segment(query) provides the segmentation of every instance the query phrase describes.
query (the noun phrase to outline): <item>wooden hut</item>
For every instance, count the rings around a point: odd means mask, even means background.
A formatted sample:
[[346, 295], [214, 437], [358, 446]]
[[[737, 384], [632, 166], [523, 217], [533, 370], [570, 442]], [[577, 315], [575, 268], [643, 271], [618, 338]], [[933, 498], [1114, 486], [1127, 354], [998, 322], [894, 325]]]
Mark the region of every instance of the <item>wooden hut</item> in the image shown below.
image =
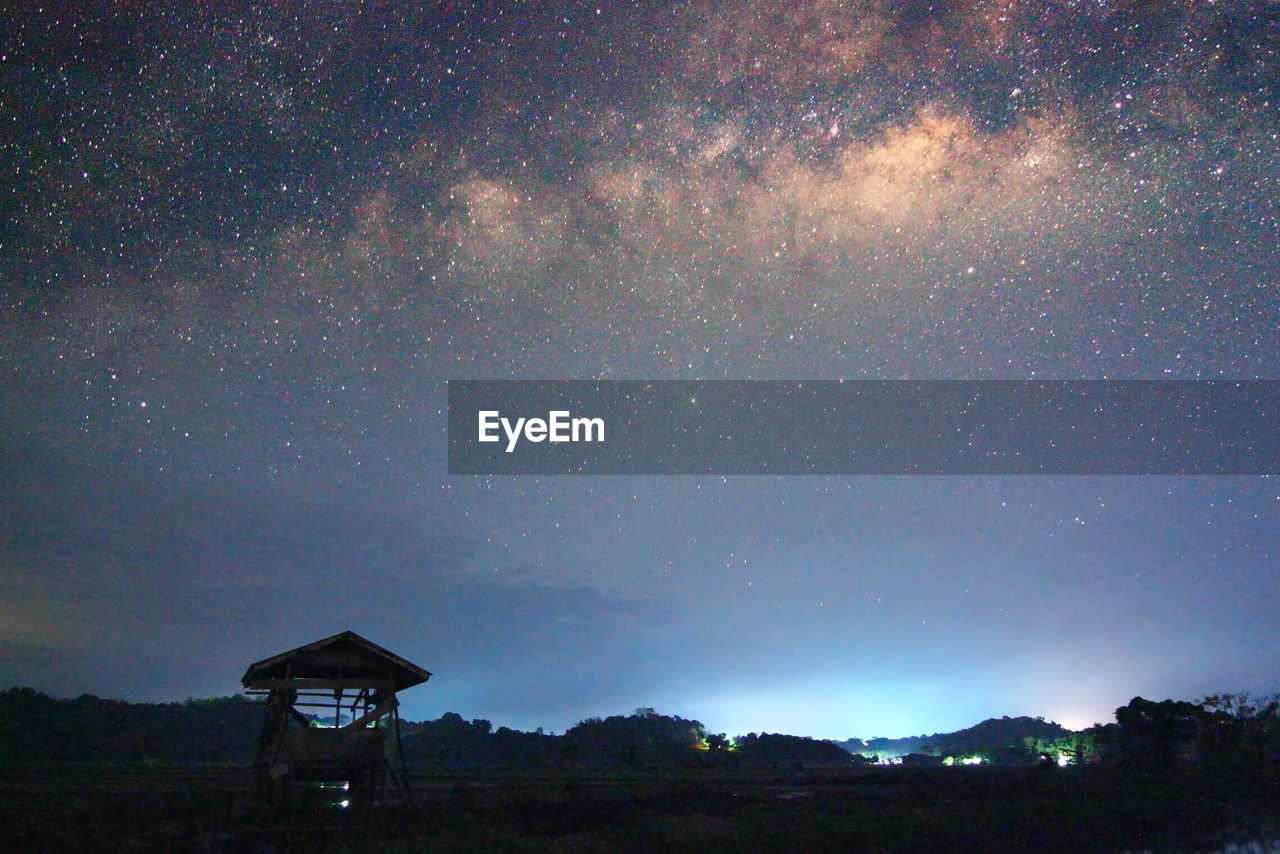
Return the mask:
[[266, 710], [256, 765], [260, 794], [278, 802], [296, 781], [312, 781], [347, 785], [351, 804], [369, 804], [382, 796], [390, 778], [403, 798], [408, 798], [402, 768], [397, 692], [427, 681], [432, 674], [353, 632], [347, 631], [251, 664], [241, 680], [250, 695], [266, 696]]

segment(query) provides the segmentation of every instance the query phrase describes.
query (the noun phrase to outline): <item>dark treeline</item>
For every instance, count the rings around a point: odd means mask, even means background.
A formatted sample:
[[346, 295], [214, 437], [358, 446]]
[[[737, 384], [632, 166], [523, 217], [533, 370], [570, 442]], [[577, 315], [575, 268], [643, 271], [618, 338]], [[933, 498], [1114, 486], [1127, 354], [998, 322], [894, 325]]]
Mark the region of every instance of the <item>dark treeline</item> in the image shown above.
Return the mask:
[[[905, 757], [906, 765], [976, 761], [998, 765], [1099, 762], [1137, 768], [1177, 766], [1234, 769], [1280, 764], [1280, 701], [1225, 693], [1195, 702], [1134, 700], [1116, 710], [1116, 722], [1075, 732], [1034, 717], [991, 719], [961, 731], [896, 739], [825, 741], [792, 735], [751, 733], [733, 738], [708, 732], [700, 722], [641, 708], [630, 715], [586, 719], [561, 735], [519, 731], [449, 713], [434, 721], [402, 723], [405, 758], [413, 766], [448, 768], [639, 768], [669, 766], [708, 767], [851, 767], [890, 757]], [[263, 717], [263, 704], [241, 696], [163, 704], [138, 704], [87, 696], [61, 701], [29, 688], [0, 690], [0, 762], [132, 762], [173, 764], [244, 763], [252, 759]]]
[[723, 734], [710, 734], [699, 721], [659, 714], [651, 708], [639, 708], [632, 715], [585, 719], [561, 736], [521, 732], [502, 727], [495, 731], [487, 720], [466, 721], [452, 712], [433, 722], [404, 725], [405, 757], [414, 764], [455, 768], [476, 767], [547, 767], [634, 768], [679, 765], [698, 767], [734, 767], [743, 765], [776, 764], [815, 766], [850, 766], [854, 760], [851, 754], [833, 742], [791, 735], [751, 733], [731, 740]]
[[1136, 768], [1153, 768], [1186, 765], [1227, 770], [1280, 764], [1280, 695], [1255, 699], [1246, 694], [1222, 694], [1208, 697], [1196, 703], [1170, 700], [1155, 702], [1138, 697], [1116, 711], [1116, 723], [1090, 728], [1101, 758]]
[[0, 762], [105, 762], [137, 761], [180, 764], [242, 762], [249, 759], [262, 725], [263, 705], [240, 696], [163, 704], [133, 703], [85, 695], [69, 700], [55, 699], [29, 688], [13, 688], [0, 691]]

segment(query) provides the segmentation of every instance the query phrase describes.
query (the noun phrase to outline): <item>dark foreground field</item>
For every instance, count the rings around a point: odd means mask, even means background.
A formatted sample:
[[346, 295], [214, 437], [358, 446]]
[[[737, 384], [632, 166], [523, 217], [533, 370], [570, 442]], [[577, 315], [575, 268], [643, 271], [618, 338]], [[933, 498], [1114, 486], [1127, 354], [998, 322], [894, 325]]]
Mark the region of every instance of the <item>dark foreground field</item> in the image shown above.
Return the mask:
[[188, 769], [85, 767], [55, 771], [8, 767], [0, 770], [0, 849], [16, 851], [580, 851], [1271, 851], [1280, 848], [1258, 842], [1280, 839], [1280, 782], [1273, 778], [1196, 774], [1138, 775], [1105, 769], [877, 768], [856, 771], [662, 770], [608, 773], [549, 771], [419, 774], [413, 778], [413, 807], [381, 806], [365, 811], [334, 806], [341, 793], [308, 791], [294, 811], [274, 814], [255, 805], [248, 768]]

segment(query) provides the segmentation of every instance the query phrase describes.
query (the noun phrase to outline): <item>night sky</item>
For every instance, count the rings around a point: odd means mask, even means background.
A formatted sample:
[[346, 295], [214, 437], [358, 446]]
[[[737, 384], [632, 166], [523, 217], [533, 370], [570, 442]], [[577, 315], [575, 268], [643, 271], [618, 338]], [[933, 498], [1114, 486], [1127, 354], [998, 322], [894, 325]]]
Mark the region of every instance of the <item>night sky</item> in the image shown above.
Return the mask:
[[412, 720], [453, 712], [519, 728], [561, 731], [582, 718], [648, 707], [701, 720], [713, 731], [873, 737], [956, 729], [990, 716], [1031, 714], [1085, 727], [1131, 699], [1280, 690], [1280, 486], [1269, 477], [452, 477], [445, 474], [446, 379], [1280, 379], [1280, 4], [1269, 2], [742, 0], [706, 3], [97, 2], [5, 4], [0, 15], [0, 684], [156, 702], [235, 693], [248, 663], [349, 628], [437, 674], [402, 698]]

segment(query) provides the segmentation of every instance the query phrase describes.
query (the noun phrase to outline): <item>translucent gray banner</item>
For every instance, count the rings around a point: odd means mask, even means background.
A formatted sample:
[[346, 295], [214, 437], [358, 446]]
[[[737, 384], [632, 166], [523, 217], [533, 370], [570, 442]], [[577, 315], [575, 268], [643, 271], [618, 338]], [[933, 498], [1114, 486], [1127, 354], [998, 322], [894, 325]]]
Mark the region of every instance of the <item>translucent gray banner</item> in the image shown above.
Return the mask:
[[681, 381], [461, 381], [449, 381], [449, 474], [568, 475], [938, 475], [1256, 475], [1280, 472], [1280, 381]]

